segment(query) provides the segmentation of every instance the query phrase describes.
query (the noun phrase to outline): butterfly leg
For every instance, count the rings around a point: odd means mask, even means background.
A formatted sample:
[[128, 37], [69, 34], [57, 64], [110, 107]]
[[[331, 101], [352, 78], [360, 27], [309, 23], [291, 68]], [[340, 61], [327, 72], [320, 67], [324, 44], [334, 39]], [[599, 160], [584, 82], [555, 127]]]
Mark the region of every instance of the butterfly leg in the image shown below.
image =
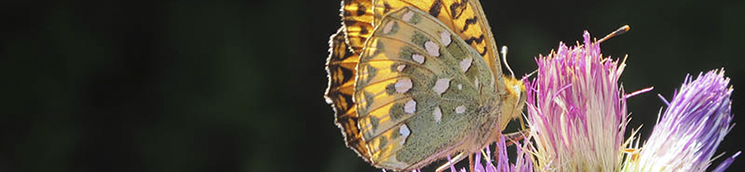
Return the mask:
[[529, 134], [530, 132], [530, 130], [525, 127], [525, 123], [523, 118], [522, 116], [518, 118], [520, 124], [521, 130], [516, 132], [504, 134], [505, 138], [507, 139], [506, 142], [506, 146], [508, 146], [512, 145], [516, 142], [522, 140], [524, 136]]
[[444, 164], [440, 166], [436, 169], [436, 172], [440, 172], [444, 171], [451, 166], [459, 162], [464, 159], [465, 159], [466, 155], [466, 153], [465, 152], [461, 152], [453, 158]]
[[520, 124], [522, 132], [523, 131], [525, 131], [526, 130], [523, 118], [521, 115], [520, 117], [518, 117]]
[[523, 129], [523, 130], [505, 134], [504, 135], [506, 143], [506, 146], [510, 146], [523, 139], [525, 135], [529, 134], [530, 130], [531, 129]]
[[[505, 134], [502, 135], [504, 135], [505, 143], [505, 149], [509, 146], [516, 145], [514, 144], [518, 142], [523, 139], [524, 139], [524, 136], [528, 134], [531, 131], [528, 129], [523, 129], [523, 130]], [[496, 146], [493, 153], [495, 160], [495, 162], [499, 162], [500, 160], [499, 161], [500, 156], [499, 155], [500, 147], [498, 146]], [[521, 149], [519, 148], [518, 148], [516, 149]]]
[[474, 163], [473, 154], [469, 154], [469, 165], [470, 171], [474, 171], [475, 168]]

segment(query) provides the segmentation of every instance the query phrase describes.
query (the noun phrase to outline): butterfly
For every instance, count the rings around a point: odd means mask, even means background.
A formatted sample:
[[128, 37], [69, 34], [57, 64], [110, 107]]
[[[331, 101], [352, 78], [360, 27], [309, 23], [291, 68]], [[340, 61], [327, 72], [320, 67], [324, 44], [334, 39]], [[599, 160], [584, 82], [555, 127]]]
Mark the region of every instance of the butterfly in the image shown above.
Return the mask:
[[324, 96], [335, 112], [335, 123], [341, 129], [346, 145], [374, 167], [400, 171], [418, 169], [450, 155], [469, 155], [482, 149], [495, 141], [510, 120], [519, 117], [525, 102], [525, 88], [522, 82], [511, 75], [503, 75], [495, 41], [479, 1], [458, 0], [343, 0], [341, 12], [343, 26], [330, 39], [330, 53], [326, 66], [330, 83]]

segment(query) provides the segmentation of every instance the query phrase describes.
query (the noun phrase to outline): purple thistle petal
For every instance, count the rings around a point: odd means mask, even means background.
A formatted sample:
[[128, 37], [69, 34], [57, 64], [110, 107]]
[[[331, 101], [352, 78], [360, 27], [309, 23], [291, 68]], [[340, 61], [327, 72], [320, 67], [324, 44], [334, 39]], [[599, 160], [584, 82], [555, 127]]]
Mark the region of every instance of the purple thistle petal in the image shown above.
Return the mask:
[[[481, 153], [477, 154], [477, 161], [475, 164], [475, 171], [480, 172], [482, 171], [487, 172], [533, 172], [532, 164], [532, 160], [529, 154], [526, 154], [521, 151], [521, 149], [526, 149], [526, 147], [523, 147], [516, 143], [515, 147], [517, 151], [517, 157], [516, 164], [509, 164], [509, 158], [507, 152], [506, 139], [504, 136], [500, 136], [499, 140], [496, 144], [497, 153], [496, 158], [497, 161], [495, 166], [491, 156], [491, 152], [489, 148], [490, 147], [486, 147], [485, 167], [481, 165], [480, 161], [480, 157]], [[525, 146], [526, 145], [530, 144], [529, 139], [524, 139]]]
[[739, 151], [724, 161], [713, 170], [711, 171], [714, 172], [722, 172], [726, 169], [733, 163], [735, 158], [740, 155], [741, 152]]
[[[729, 83], [729, 78], [724, 77], [724, 70], [714, 70], [700, 75], [694, 80], [689, 74], [680, 89], [676, 91], [658, 123], [654, 128], [647, 142], [642, 148], [638, 159], [627, 162], [625, 170], [630, 171], [658, 171], [662, 170], [685, 171], [703, 171], [710, 165], [710, 161], [719, 144], [730, 130], [733, 117], [731, 113], [731, 101], [730, 97], [733, 90]], [[726, 168], [726, 161], [721, 167]]]
[[487, 159], [486, 159], [488, 163], [487, 162], [487, 166], [486, 168], [487, 172], [495, 172], [497, 168], [494, 165], [491, 161], [493, 159], [491, 155], [491, 151], [490, 151], [489, 147], [486, 147], [487, 157]]
[[[484, 166], [481, 163], [481, 158], [482, 154], [480, 152], [476, 154], [476, 159], [474, 165], [474, 172], [485, 172]], [[491, 162], [486, 162], [489, 163]]]

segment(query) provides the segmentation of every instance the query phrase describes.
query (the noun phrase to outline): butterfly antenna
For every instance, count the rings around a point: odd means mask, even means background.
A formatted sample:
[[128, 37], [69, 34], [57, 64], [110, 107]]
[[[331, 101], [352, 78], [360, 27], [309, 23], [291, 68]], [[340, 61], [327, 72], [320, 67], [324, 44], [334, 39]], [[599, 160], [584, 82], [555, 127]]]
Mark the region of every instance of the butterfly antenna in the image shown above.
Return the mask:
[[502, 46], [500, 53], [501, 52], [503, 62], [505, 66], [513, 77], [515, 76], [513, 71], [507, 62], [507, 54], [508, 50], [507, 46]]
[[601, 43], [615, 36], [623, 34], [629, 31], [630, 30], [630, 26], [629, 25], [625, 25], [621, 27], [607, 35], [598, 41], [597, 42], [597, 43]]

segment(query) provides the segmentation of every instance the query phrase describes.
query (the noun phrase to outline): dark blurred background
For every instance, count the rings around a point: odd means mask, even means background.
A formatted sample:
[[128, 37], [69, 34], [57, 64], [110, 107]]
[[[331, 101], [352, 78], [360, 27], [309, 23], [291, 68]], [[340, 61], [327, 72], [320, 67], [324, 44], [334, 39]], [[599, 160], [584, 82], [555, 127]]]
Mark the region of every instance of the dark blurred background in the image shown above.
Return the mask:
[[[340, 132], [333, 123], [333, 111], [323, 98], [327, 82], [324, 68], [329, 37], [340, 26], [339, 1], [307, 1], [301, 0], [178, 2], [154, 1], [64, 1], [38, 2], [7, 0], [0, 4], [0, 171], [376, 171], [345, 147]], [[654, 91], [631, 98], [628, 106], [633, 118], [628, 128], [635, 128], [644, 123], [642, 137], [647, 138], [663, 103], [657, 98], [658, 93], [670, 98], [674, 89], [680, 87], [685, 75], [725, 67], [735, 89], [733, 110], [736, 122], [744, 122], [743, 114], [745, 72], [743, 51], [745, 36], [745, 1], [656, 1], [636, 0], [614, 1], [554, 1], [546, 2], [481, 0], [498, 43], [510, 45], [509, 62], [519, 75], [537, 69], [533, 58], [539, 54], [546, 54], [562, 40], [571, 44], [582, 39], [582, 30], [588, 30], [596, 37], [601, 37], [624, 24], [630, 24], [632, 31], [603, 43], [603, 54], [618, 58], [629, 55], [627, 68], [621, 79], [627, 92], [655, 85]], [[742, 148], [740, 141], [745, 135], [743, 127], [738, 125], [730, 132], [718, 150], [729, 156]], [[745, 168], [742, 157], [732, 165], [730, 172]]]

